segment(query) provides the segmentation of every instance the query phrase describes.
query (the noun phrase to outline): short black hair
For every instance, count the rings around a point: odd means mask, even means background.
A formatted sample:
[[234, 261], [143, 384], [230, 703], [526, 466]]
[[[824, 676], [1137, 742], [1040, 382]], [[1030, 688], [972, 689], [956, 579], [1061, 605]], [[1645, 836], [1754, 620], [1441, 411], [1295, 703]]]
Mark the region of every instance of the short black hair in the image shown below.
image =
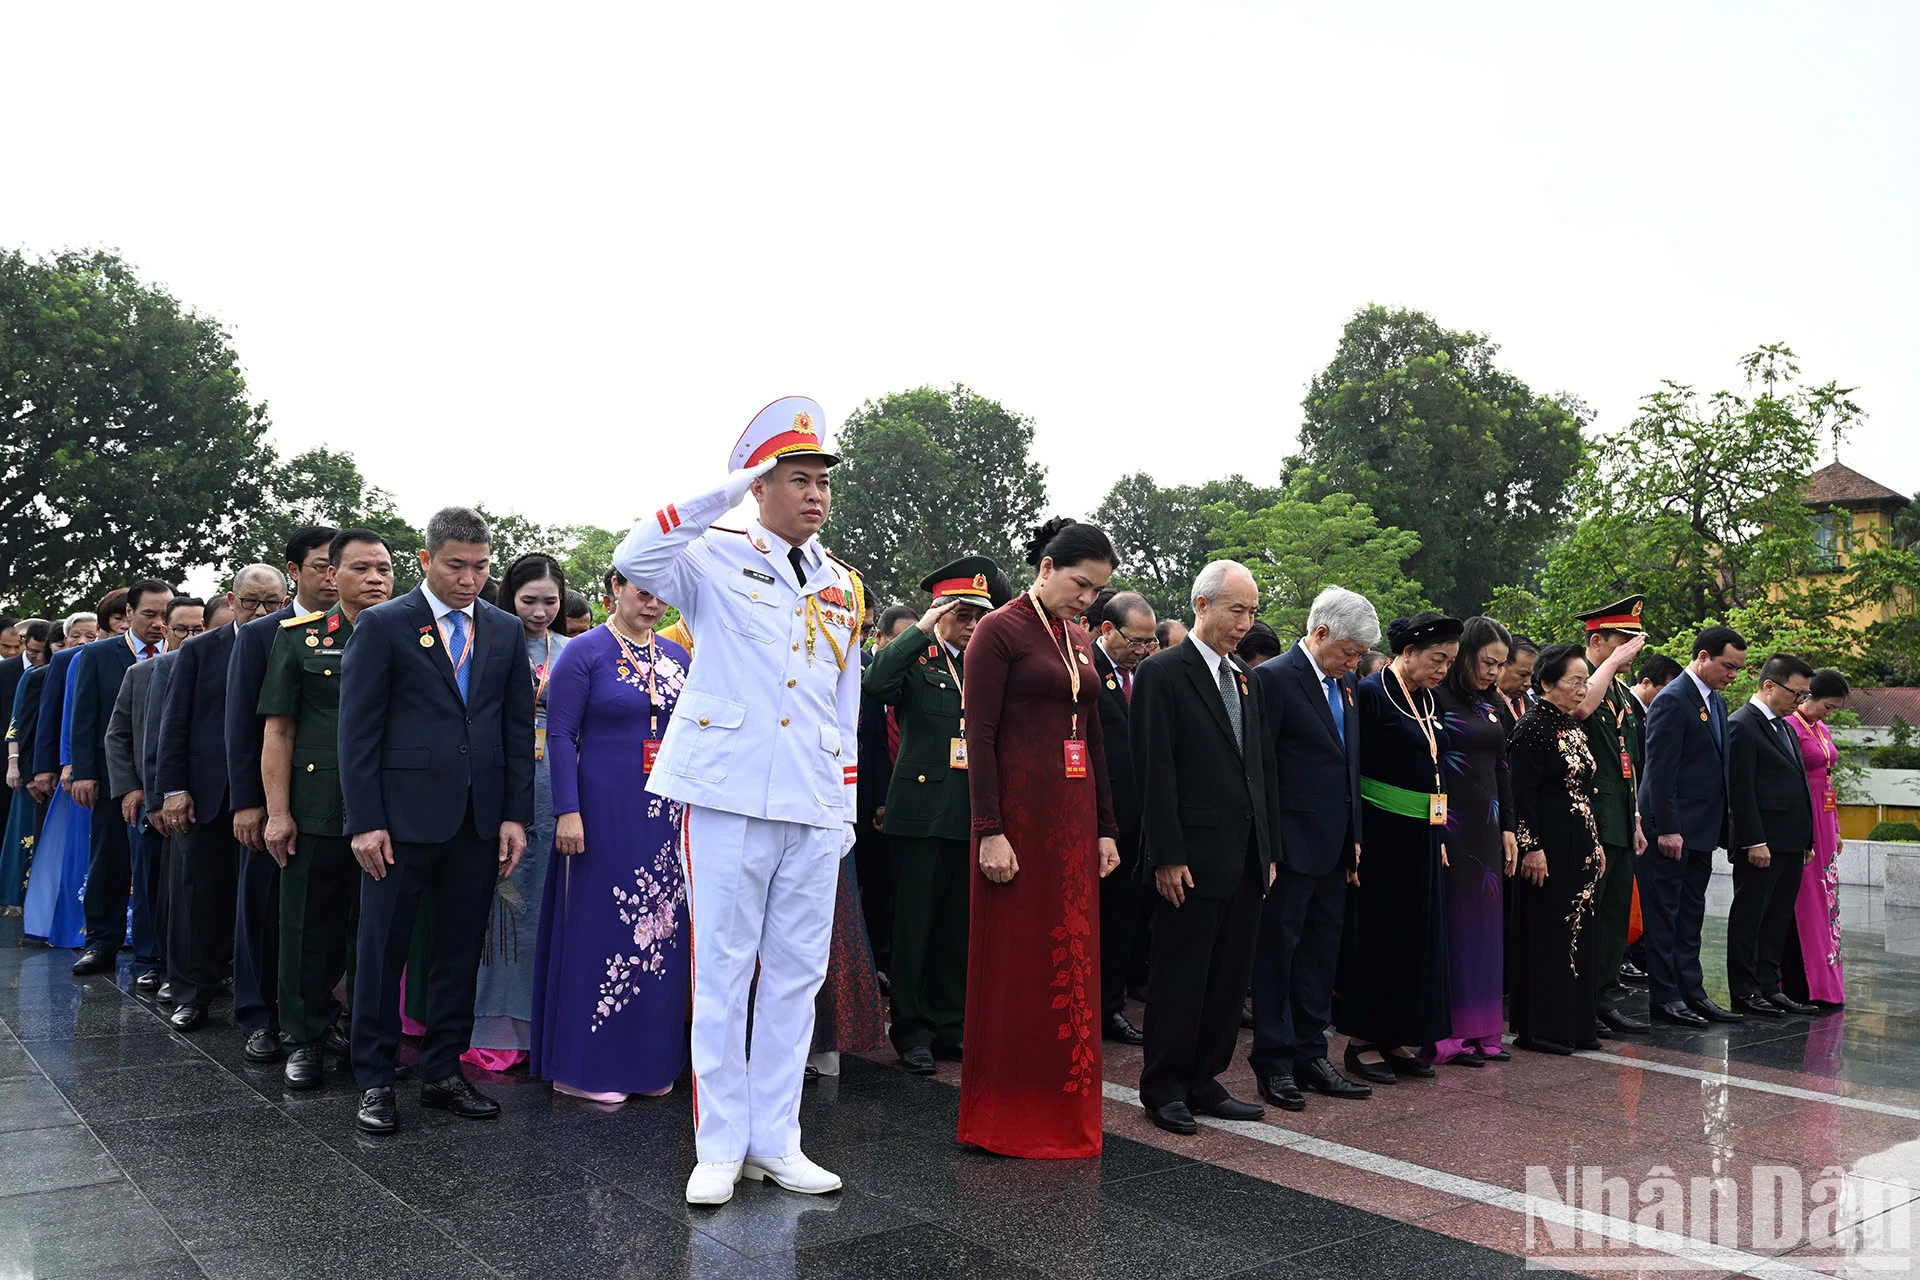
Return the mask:
[[1177, 625], [1186, 628], [1183, 620], [1176, 617], [1170, 617], [1157, 621], [1155, 631], [1156, 641], [1161, 648], [1167, 647], [1172, 627]]
[[317, 547], [328, 546], [331, 554], [331, 545], [338, 532], [333, 526], [304, 526], [293, 533], [285, 548], [285, 562], [297, 568], [303, 566], [310, 553]]
[[918, 612], [911, 606], [903, 604], [894, 604], [882, 610], [878, 616], [876, 627], [879, 634], [886, 634], [902, 621], [912, 623], [918, 620]]
[[1810, 681], [1815, 673], [1814, 668], [1804, 660], [1790, 653], [1780, 651], [1768, 658], [1762, 666], [1760, 673], [1761, 683], [1771, 682], [1784, 688], [1789, 679], [1795, 676], [1804, 676]]
[[1533, 678], [1536, 689], [1542, 690], [1557, 683], [1563, 679], [1573, 660], [1586, 661], [1584, 644], [1555, 644], [1539, 650]]
[[1696, 659], [1703, 651], [1711, 658], [1718, 658], [1729, 646], [1743, 651], [1748, 648], [1748, 643], [1736, 630], [1723, 625], [1717, 625], [1706, 628], [1697, 634], [1690, 652]]
[[484, 517], [470, 508], [454, 506], [443, 508], [430, 517], [425, 532], [425, 545], [430, 557], [435, 554], [449, 542], [492, 546], [492, 533]]
[[0, 613], [0, 630], [5, 630], [15, 626], [22, 620], [13, 614]]
[[1513, 660], [1523, 653], [1537, 655], [1540, 650], [1539, 644], [1523, 633], [1512, 632], [1510, 636], [1509, 653], [1509, 661]]
[[45, 620], [34, 619], [28, 621], [23, 634], [24, 641], [31, 643], [47, 643], [56, 624]]
[[1130, 591], [1115, 592], [1106, 602], [1099, 620], [1112, 623], [1117, 629], [1123, 627], [1130, 618], [1142, 613], [1152, 617], [1151, 605], [1141, 593]]
[[348, 527], [334, 533], [328, 543], [328, 556], [330, 564], [339, 565], [347, 546], [358, 543], [378, 543], [392, 555], [392, 549], [385, 537], [373, 530], [357, 527]]
[[1255, 619], [1237, 646], [1235, 652], [1246, 663], [1256, 666], [1265, 661], [1280, 654], [1284, 648], [1272, 626], [1260, 619]]
[[137, 608], [142, 596], [164, 592], [171, 594], [173, 589], [169, 584], [155, 579], [142, 579], [130, 584], [126, 589], [126, 598], [123, 609], [129, 613]]
[[1063, 568], [1089, 561], [1100, 561], [1112, 566], [1118, 563], [1112, 543], [1106, 534], [1097, 526], [1064, 517], [1057, 517], [1031, 529], [1025, 545], [1026, 562], [1037, 568], [1043, 560], [1050, 559], [1056, 568]]
[[53, 621], [48, 624], [47, 641], [49, 645], [63, 644], [65, 639], [65, 626], [64, 621]]
[[567, 589], [564, 595], [564, 616], [568, 618], [585, 617], [591, 617], [591, 605], [585, 596], [577, 590]]
[[1682, 671], [1681, 664], [1672, 658], [1661, 654], [1654, 654], [1647, 657], [1640, 665], [1639, 678], [1647, 681], [1658, 687], [1662, 687], [1679, 677]]
[[498, 607], [501, 587], [501, 579], [490, 575], [480, 590], [479, 599], [491, 605]]
[[1810, 682], [1810, 693], [1814, 699], [1843, 699], [1850, 696], [1850, 686], [1844, 674], [1834, 669], [1819, 669], [1814, 672]]
[[206, 603], [203, 599], [188, 595], [175, 595], [169, 603], [165, 615], [166, 620], [170, 622], [175, 610], [186, 607], [200, 607], [204, 609]]

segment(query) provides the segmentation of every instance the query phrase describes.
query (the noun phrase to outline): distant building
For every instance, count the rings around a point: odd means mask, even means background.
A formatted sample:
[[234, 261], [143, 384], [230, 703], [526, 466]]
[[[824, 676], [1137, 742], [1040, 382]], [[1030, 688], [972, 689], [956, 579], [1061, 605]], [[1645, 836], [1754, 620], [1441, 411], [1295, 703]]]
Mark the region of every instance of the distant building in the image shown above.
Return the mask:
[[[1822, 573], [1846, 570], [1853, 555], [1877, 548], [1891, 547], [1894, 521], [1911, 499], [1836, 461], [1810, 476], [1805, 503], [1815, 511], [1815, 537], [1823, 564]], [[1910, 599], [1888, 599], [1863, 605], [1844, 616], [1849, 629], [1857, 630], [1914, 610], [1915, 602]]]

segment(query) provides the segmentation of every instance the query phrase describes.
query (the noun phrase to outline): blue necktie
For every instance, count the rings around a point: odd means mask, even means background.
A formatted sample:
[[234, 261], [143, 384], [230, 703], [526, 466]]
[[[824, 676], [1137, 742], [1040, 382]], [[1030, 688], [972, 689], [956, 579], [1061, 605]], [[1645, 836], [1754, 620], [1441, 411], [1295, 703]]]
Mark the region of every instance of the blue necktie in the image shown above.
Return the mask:
[[1336, 730], [1337, 735], [1344, 746], [1344, 722], [1340, 696], [1337, 683], [1333, 677], [1323, 677], [1322, 683], [1326, 686], [1328, 700]]
[[467, 699], [470, 675], [470, 665], [465, 660], [468, 641], [465, 614], [456, 610], [448, 615], [450, 630], [449, 651], [454, 663], [456, 683], [464, 703]]

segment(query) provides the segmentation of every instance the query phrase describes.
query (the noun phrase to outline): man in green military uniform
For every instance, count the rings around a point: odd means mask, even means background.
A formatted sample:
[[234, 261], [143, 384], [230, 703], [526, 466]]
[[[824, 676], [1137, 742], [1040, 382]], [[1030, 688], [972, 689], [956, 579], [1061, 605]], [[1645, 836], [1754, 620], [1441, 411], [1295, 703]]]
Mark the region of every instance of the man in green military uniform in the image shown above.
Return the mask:
[[326, 1035], [336, 1013], [331, 989], [351, 961], [361, 871], [343, 831], [344, 809], [338, 773], [337, 742], [340, 675], [346, 649], [359, 612], [390, 597], [393, 579], [392, 553], [380, 535], [360, 528], [338, 532], [330, 548], [331, 575], [339, 590], [338, 602], [325, 611], [293, 616], [282, 623], [269, 658], [257, 710], [266, 719], [261, 764], [268, 816], [264, 836], [268, 851], [281, 868], [278, 999], [281, 1028], [292, 1050], [282, 1071], [287, 1088], [301, 1091], [322, 1084]]
[[965, 649], [976, 624], [993, 605], [990, 583], [1000, 572], [988, 558], [970, 555], [946, 565], [920, 584], [933, 595], [933, 604], [921, 618], [878, 653], [863, 676], [863, 692], [895, 709], [900, 731], [899, 750], [885, 804], [883, 826], [892, 843], [895, 902], [891, 965], [892, 1041], [906, 1070], [919, 1074], [933, 1073], [936, 1057], [959, 1059], [963, 1031], [970, 886], [970, 806], [962, 683]]
[[1574, 714], [1581, 719], [1596, 765], [1595, 821], [1606, 856], [1606, 870], [1597, 891], [1592, 925], [1601, 1023], [1615, 1033], [1646, 1032], [1650, 1024], [1620, 1009], [1616, 1003], [1623, 991], [1616, 984], [1626, 949], [1636, 861], [1647, 843], [1639, 822], [1636, 794], [1644, 744], [1644, 713], [1624, 679], [1645, 640], [1642, 596], [1634, 596], [1578, 615], [1586, 629], [1586, 658], [1592, 670], [1587, 694]]

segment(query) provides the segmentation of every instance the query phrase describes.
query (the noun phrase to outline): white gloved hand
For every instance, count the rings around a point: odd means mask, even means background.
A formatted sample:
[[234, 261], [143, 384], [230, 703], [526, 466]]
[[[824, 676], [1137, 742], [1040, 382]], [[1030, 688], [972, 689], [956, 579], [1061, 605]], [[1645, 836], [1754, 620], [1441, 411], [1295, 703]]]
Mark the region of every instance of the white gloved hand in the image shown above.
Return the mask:
[[843, 858], [852, 850], [857, 840], [857, 829], [855, 824], [850, 823], [844, 828], [843, 846], [839, 855]]
[[778, 464], [780, 459], [775, 457], [756, 465], [731, 472], [726, 483], [726, 493], [731, 503], [738, 503], [747, 493], [753, 481], [770, 473]]

